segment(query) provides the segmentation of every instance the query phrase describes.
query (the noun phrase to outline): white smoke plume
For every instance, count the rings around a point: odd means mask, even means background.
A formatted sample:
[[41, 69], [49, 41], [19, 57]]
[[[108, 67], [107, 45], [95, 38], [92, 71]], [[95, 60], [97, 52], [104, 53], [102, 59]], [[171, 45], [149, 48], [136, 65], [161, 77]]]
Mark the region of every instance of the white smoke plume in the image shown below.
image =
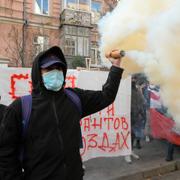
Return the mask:
[[103, 17], [99, 24], [99, 29], [101, 36], [100, 48], [101, 52], [101, 57], [106, 65], [108, 61], [104, 56], [105, 52], [115, 49], [122, 49], [126, 51], [127, 55], [123, 62], [123, 66], [125, 69], [126, 73], [145, 72], [151, 82], [160, 85], [162, 90], [162, 97], [164, 102], [168, 107], [174, 118], [177, 124], [180, 124], [180, 77], [179, 79], [180, 62], [180, 1], [178, 0], [121, 0], [112, 13], [109, 13]]

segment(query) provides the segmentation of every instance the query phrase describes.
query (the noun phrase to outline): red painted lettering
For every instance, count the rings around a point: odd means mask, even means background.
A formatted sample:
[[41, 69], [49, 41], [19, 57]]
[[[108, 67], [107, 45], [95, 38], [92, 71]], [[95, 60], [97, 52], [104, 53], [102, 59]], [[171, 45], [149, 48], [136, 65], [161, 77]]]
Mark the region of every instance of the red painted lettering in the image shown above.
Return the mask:
[[121, 132], [122, 137], [123, 141], [122, 145], [121, 146], [122, 149], [124, 145], [128, 150], [129, 148], [127, 144], [127, 139], [130, 134], [129, 130], [126, 135], [125, 137], [124, 134]]
[[11, 88], [10, 86], [11, 91], [8, 93], [10, 94], [12, 99], [15, 99], [19, 97], [19, 96], [16, 95], [16, 89], [15, 84], [16, 86], [16, 81], [21, 80], [25, 80], [29, 79], [29, 74], [24, 74], [26, 75], [21, 74], [17, 75], [19, 74], [13, 74], [11, 77]]
[[88, 140], [88, 144], [87, 148], [88, 150], [92, 148], [96, 148], [97, 146], [97, 141], [96, 140], [97, 134], [89, 134], [86, 136], [90, 138]]
[[72, 76], [67, 76], [66, 79], [68, 81], [66, 87], [70, 87], [75, 88], [76, 84], [75, 86], [75, 83], [77, 79], [74, 75], [70, 75]]
[[[92, 124], [92, 127], [94, 127], [94, 129], [98, 128], [99, 126], [99, 129], [102, 129], [102, 118], [98, 119], [98, 120], [95, 118], [93, 118], [92, 122], [91, 126]], [[99, 123], [98, 121], [99, 120]]]
[[102, 145], [97, 146], [101, 149], [101, 150], [106, 151], [107, 147], [108, 149], [110, 145], [109, 146], [109, 141], [107, 133], [103, 133]]
[[121, 117], [122, 125], [122, 129], [127, 130], [128, 130], [129, 127], [127, 121], [125, 117]]
[[121, 149], [120, 142], [120, 134], [118, 133], [116, 133], [116, 138], [115, 143], [112, 143], [112, 147], [109, 152], [113, 152], [111, 151], [115, 152], [117, 150]]
[[91, 120], [90, 116], [88, 117], [87, 117], [82, 120], [83, 124], [83, 127], [84, 131], [90, 131], [90, 120]]
[[107, 122], [107, 130], [110, 130], [110, 125], [112, 121], [113, 123], [113, 118], [104, 118], [104, 122]]
[[114, 116], [115, 113], [114, 110], [115, 112], [114, 107], [114, 103], [113, 103], [107, 107], [107, 112], [108, 116]]
[[114, 129], [117, 130], [120, 128], [121, 122], [120, 118], [116, 117], [114, 121]]

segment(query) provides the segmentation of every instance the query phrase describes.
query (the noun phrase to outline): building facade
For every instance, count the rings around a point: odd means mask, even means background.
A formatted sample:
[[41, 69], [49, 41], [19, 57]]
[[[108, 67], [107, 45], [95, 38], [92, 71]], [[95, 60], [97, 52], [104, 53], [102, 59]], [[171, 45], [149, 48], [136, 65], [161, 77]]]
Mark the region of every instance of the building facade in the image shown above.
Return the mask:
[[0, 63], [5, 61], [8, 62], [9, 66], [18, 66], [31, 67], [34, 57], [41, 51], [46, 49], [51, 46], [56, 45], [61, 47], [67, 59], [70, 68], [74, 57], [79, 56], [86, 58], [91, 58], [92, 64], [99, 64], [100, 62], [98, 47], [99, 35], [97, 29], [97, 23], [101, 16], [113, 8], [116, 2], [112, 0], [12, 0], [0, 0]]

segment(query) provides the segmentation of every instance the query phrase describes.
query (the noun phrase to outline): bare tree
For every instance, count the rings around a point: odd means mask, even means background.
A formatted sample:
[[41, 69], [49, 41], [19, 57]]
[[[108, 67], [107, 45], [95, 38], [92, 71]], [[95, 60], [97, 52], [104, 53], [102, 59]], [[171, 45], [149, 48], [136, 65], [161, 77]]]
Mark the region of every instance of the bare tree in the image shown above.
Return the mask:
[[20, 30], [13, 25], [10, 30], [8, 34], [8, 36], [9, 38], [5, 40], [7, 43], [8, 47], [5, 49], [7, 54], [8, 54], [9, 58], [15, 62], [16, 66], [22, 66], [24, 63], [24, 53], [23, 42], [22, 44], [23, 39], [21, 30]]
[[[12, 26], [8, 34], [8, 40], [4, 40], [7, 42], [8, 48], [7, 46], [6, 51], [10, 59], [14, 62], [15, 62], [16, 66], [20, 66], [24, 67], [25, 66], [26, 52], [26, 46], [25, 42], [27, 39], [26, 31], [28, 23], [27, 19], [26, 6], [26, 0], [23, 0], [23, 23], [22, 28], [18, 28], [17, 26], [13, 25]], [[11, 5], [11, 8], [13, 4], [13, 0], [10, 5]]]
[[[15, 63], [16, 66], [27, 67], [25, 66], [30, 66], [31, 62], [32, 64], [32, 60], [37, 54], [37, 50], [32, 42], [31, 43], [32, 39], [30, 39], [30, 34], [31, 32], [26, 31], [26, 32], [24, 35], [22, 32], [22, 28], [19, 28], [19, 30], [16, 26], [12, 26], [8, 34], [8, 39], [4, 39], [4, 40], [7, 44], [7, 48], [5, 50], [7, 54], [7, 55], [13, 64]], [[23, 41], [23, 36], [25, 36], [24, 39], [24, 44]], [[26, 45], [25, 47], [25, 43], [26, 41]], [[28, 46], [27, 44], [28, 41]]]

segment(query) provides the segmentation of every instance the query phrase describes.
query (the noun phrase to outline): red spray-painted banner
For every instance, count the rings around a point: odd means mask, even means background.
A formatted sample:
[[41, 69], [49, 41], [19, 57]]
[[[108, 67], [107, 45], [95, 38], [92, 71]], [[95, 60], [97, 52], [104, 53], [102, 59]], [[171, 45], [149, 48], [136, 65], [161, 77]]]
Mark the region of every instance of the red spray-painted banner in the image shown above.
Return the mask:
[[[103, 156], [113, 156], [126, 155], [131, 153], [130, 126], [130, 99], [131, 91], [130, 93], [131, 78], [126, 79], [121, 81], [121, 85], [118, 92], [115, 102], [108, 107], [99, 112], [86, 117], [82, 119], [80, 123], [82, 131], [83, 144], [83, 148], [81, 149], [81, 153], [83, 160], [87, 160], [91, 158]], [[0, 94], [2, 98], [1, 102], [8, 105], [15, 99], [19, 97], [32, 92], [32, 85], [30, 73], [30, 69], [16, 68], [2, 68], [0, 71]], [[108, 74], [107, 72], [100, 72], [68, 70], [66, 80], [66, 87], [78, 87], [83, 89], [100, 90], [105, 82], [107, 78]]]

